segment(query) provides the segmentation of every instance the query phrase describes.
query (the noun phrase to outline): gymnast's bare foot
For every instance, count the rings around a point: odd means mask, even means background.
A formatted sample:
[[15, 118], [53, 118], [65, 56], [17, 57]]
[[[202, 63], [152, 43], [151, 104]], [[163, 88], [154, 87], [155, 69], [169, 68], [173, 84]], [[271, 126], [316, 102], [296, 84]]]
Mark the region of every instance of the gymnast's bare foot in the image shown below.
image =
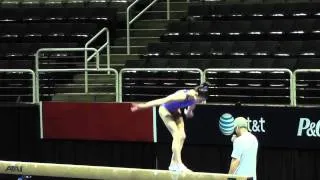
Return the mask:
[[181, 164], [183, 163], [179, 164], [179, 170], [182, 172], [194, 172], [188, 168], [183, 164]]

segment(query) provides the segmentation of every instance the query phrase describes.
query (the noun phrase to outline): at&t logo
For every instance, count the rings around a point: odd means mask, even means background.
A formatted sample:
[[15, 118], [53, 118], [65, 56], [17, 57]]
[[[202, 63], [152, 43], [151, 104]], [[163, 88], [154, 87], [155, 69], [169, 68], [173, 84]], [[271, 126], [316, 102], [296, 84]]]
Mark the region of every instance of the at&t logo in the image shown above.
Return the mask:
[[[261, 119], [255, 119], [248, 117], [246, 118], [248, 122], [248, 131], [253, 132], [264, 133], [266, 132], [265, 125], [266, 122], [264, 118], [262, 117], [259, 118]], [[225, 117], [223, 117], [227, 114], [231, 117], [233, 118], [233, 116], [229, 113], [226, 113], [224, 114], [220, 117], [220, 121], [225, 119]], [[226, 119], [225, 121], [227, 121]]]
[[266, 122], [263, 117], [259, 117], [261, 118], [258, 120], [251, 120], [250, 117], [247, 117], [248, 123], [248, 130], [251, 132], [261, 132], [265, 133], [266, 132], [265, 129], [265, 122]]

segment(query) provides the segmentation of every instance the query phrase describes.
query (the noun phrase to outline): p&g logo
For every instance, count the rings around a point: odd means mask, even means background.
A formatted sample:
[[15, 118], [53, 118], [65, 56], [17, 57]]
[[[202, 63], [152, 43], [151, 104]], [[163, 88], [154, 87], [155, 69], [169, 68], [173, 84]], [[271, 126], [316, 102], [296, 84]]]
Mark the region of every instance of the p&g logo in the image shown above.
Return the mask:
[[317, 122], [312, 122], [310, 119], [306, 118], [300, 118], [298, 129], [297, 136], [303, 136], [304, 132], [306, 136], [311, 137], [320, 137], [320, 120]]

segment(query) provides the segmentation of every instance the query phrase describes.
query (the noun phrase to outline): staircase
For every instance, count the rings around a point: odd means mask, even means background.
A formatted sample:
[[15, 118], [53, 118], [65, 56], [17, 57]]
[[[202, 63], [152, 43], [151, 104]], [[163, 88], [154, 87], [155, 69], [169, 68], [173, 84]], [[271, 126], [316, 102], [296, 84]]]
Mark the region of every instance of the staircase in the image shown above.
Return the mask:
[[57, 92], [52, 98], [53, 101], [61, 101], [84, 102], [112, 102], [116, 101], [115, 84], [115, 78], [114, 74], [108, 74], [105, 72], [101, 73], [90, 73], [88, 76], [88, 91], [91, 93], [84, 94], [85, 85], [84, 84], [84, 74], [79, 74], [75, 75], [69, 84], [64, 84], [60, 87], [58, 83], [55, 87], [55, 92]]
[[[111, 52], [111, 67], [112, 67], [118, 70], [122, 68], [127, 60], [134, 60], [139, 59], [141, 55], [147, 52], [147, 48], [148, 43], [156, 42], [160, 42], [160, 36], [165, 33], [168, 22], [167, 17], [167, 5], [166, 1], [159, 1], [152, 7], [147, 11], [132, 24], [130, 30], [130, 35], [131, 55], [127, 55], [126, 19], [126, 9], [121, 9], [118, 15], [118, 20], [122, 21], [120, 28], [118, 28], [116, 33], [117, 37], [114, 43], [110, 48]], [[187, 12], [188, 4], [185, 0], [171, 0], [170, 7], [170, 21], [176, 21], [186, 16]], [[133, 9], [138, 13], [142, 9]]]
[[[112, 2], [111, 6], [119, 8], [118, 9], [117, 19], [119, 23], [116, 33], [116, 38], [113, 44], [111, 44], [110, 50], [111, 54], [110, 57], [111, 67], [119, 71], [120, 72], [127, 60], [139, 60], [141, 55], [147, 52], [147, 47], [148, 43], [156, 42], [160, 42], [160, 36], [166, 32], [166, 28], [169, 21], [167, 19], [167, 5], [166, 0], [160, 0], [156, 4], [147, 11], [131, 25], [130, 34], [131, 55], [127, 55], [126, 19], [126, 10], [128, 5], [126, 3]], [[96, 74], [89, 74], [89, 83], [94, 84], [89, 86], [89, 94], [83, 94], [84, 85], [83, 82], [84, 77], [80, 74], [75, 76], [71, 85], [62, 87], [63, 90], [69, 87], [72, 93], [58, 93], [53, 96], [52, 101], [93, 102], [112, 102], [116, 101], [115, 97], [114, 76], [103, 76]], [[170, 0], [170, 21], [177, 21], [186, 16], [187, 12], [188, 4], [185, 0]], [[104, 51], [103, 51], [100, 57], [100, 68], [107, 68], [107, 56]], [[90, 62], [87, 67], [94, 67], [96, 63]], [[137, 13], [142, 10], [134, 9]], [[82, 89], [81, 93], [78, 89]]]

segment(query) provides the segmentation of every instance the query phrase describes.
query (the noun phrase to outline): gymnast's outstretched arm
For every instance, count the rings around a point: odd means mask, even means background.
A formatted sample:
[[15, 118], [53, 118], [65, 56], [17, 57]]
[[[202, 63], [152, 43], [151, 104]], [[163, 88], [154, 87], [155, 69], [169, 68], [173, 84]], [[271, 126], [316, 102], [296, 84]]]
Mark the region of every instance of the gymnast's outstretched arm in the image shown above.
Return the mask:
[[132, 104], [131, 111], [135, 111], [145, 109], [151, 107], [160, 105], [166, 103], [174, 101], [182, 101], [186, 99], [186, 94], [178, 91], [178, 92], [175, 93], [167, 96], [166, 97], [154, 100], [144, 103], [140, 103], [138, 104], [134, 103]]

